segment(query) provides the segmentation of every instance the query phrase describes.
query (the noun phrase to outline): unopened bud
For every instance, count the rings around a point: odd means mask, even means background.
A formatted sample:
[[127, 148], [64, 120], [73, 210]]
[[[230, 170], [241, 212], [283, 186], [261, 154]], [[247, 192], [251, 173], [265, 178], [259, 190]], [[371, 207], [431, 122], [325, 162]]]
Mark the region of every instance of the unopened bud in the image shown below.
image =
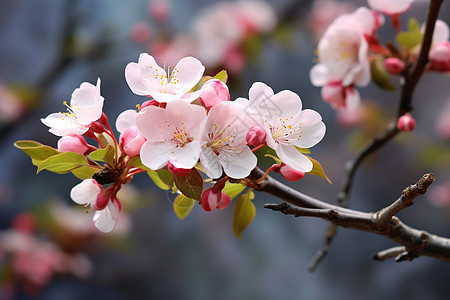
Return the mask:
[[407, 132], [414, 130], [415, 126], [416, 126], [416, 122], [410, 113], [406, 113], [398, 119], [397, 126], [397, 127], [400, 131]]
[[88, 145], [84, 137], [80, 135], [71, 135], [69, 136], [65, 136], [59, 139], [57, 146], [58, 151], [63, 152], [74, 152], [86, 155], [95, 150], [96, 150], [96, 148], [90, 145]]
[[169, 171], [175, 175], [178, 176], [187, 176], [191, 170], [192, 169], [188, 169], [178, 168], [176, 167], [169, 161], [167, 166]]
[[122, 149], [126, 154], [130, 156], [130, 157], [139, 155], [141, 147], [145, 143], [146, 139], [141, 135], [137, 127], [135, 126], [131, 126], [125, 130], [121, 135], [119, 141], [120, 141], [120, 145]]
[[431, 63], [431, 66], [435, 69], [443, 71], [447, 71], [450, 70], [450, 42], [448, 41], [442, 41], [433, 46], [429, 53], [429, 59]]
[[206, 190], [202, 193], [201, 200], [201, 204], [202, 208], [206, 211], [211, 211], [216, 208], [219, 209], [224, 209], [228, 207], [231, 201], [229, 196], [225, 193], [221, 191], [217, 192], [218, 193], [213, 192], [212, 188]]
[[161, 103], [160, 103], [155, 100], [147, 100], [149, 101], [145, 101], [139, 108], [141, 112], [144, 108], [151, 106], [154, 106], [159, 107]]
[[334, 83], [329, 83], [321, 88], [321, 95], [325, 102], [329, 103], [332, 107], [336, 109], [341, 108], [345, 108], [346, 105], [345, 100], [345, 92], [343, 87], [340, 82], [336, 83], [332, 82]]
[[249, 129], [249, 130], [246, 135], [246, 141], [249, 146], [257, 147], [264, 143], [265, 143], [267, 133], [266, 132], [263, 127], [258, 126], [254, 126]]
[[398, 58], [394, 57], [389, 57], [391, 58], [387, 58], [384, 62], [384, 65], [386, 69], [387, 72], [393, 75], [397, 75], [402, 73], [404, 71], [405, 67], [405, 65], [403, 61]]
[[152, 0], [149, 5], [149, 7], [150, 15], [158, 22], [162, 22], [160, 23], [167, 21], [170, 11], [170, 5], [167, 0]]
[[286, 165], [287, 164], [282, 163], [280, 169], [280, 173], [286, 180], [291, 181], [297, 181], [301, 179], [305, 176], [305, 173], [301, 171], [299, 171], [293, 168]]
[[95, 201], [91, 203], [91, 208], [94, 210], [100, 210], [104, 209], [107, 205], [110, 197], [108, 189], [104, 189], [106, 190], [101, 190], [97, 195], [97, 197]]
[[220, 80], [216, 79], [210, 79], [204, 84], [200, 90], [199, 97], [200, 104], [209, 110], [211, 108], [221, 102], [230, 100], [230, 96], [228, 88], [226, 84]]

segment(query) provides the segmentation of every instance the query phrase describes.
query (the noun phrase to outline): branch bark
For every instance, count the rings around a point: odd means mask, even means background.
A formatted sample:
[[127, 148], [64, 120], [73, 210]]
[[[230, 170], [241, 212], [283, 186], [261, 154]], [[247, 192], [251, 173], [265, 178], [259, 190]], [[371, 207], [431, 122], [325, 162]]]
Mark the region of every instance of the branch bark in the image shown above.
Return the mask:
[[[450, 262], [450, 239], [431, 234], [425, 231], [410, 227], [402, 222], [394, 215], [413, 204], [414, 199], [418, 196], [424, 194], [435, 178], [433, 174], [425, 174], [417, 183], [406, 188], [400, 197], [391, 205], [376, 212], [363, 212], [333, 205], [309, 196], [290, 188], [268, 176], [262, 181], [252, 185], [250, 180], [247, 184], [256, 190], [269, 193], [287, 202], [279, 204], [266, 204], [265, 208], [280, 212], [297, 217], [307, 216], [325, 219], [338, 226], [369, 232], [387, 237], [402, 246], [379, 252], [374, 258], [382, 260], [396, 256], [396, 261], [411, 260], [420, 256], [428, 256]], [[262, 169], [255, 169], [248, 179], [256, 179], [263, 175]]]

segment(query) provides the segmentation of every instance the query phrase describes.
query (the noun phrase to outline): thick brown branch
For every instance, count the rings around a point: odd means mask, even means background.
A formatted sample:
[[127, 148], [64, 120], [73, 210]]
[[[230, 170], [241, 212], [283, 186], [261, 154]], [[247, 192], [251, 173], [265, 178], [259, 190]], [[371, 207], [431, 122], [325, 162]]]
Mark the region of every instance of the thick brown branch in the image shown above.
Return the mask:
[[[257, 189], [274, 195], [296, 206], [295, 207], [287, 203], [277, 204], [266, 204], [264, 207], [297, 217], [306, 216], [321, 218], [329, 221], [338, 226], [360, 230], [369, 232], [384, 236], [396, 242], [404, 247], [404, 251], [398, 252], [396, 256], [396, 261], [411, 260], [419, 256], [429, 256], [447, 261], [450, 261], [450, 239], [430, 234], [424, 231], [412, 228], [403, 223], [396, 217], [391, 215], [412, 204], [413, 200], [419, 195], [425, 193], [428, 187], [434, 180], [434, 174], [426, 174], [414, 185], [410, 186], [404, 190], [401, 197], [390, 206], [375, 213], [366, 213], [329, 204], [296, 191], [289, 188], [272, 178], [268, 177], [262, 182]], [[389, 254], [382, 254], [380, 258], [386, 257]], [[385, 225], [380, 227], [380, 223]]]

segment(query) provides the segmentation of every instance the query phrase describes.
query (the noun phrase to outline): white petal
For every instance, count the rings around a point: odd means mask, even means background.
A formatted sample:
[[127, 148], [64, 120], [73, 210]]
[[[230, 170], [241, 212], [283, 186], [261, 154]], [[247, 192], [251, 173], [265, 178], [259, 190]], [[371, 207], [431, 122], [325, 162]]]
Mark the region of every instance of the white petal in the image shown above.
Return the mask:
[[173, 92], [178, 95], [183, 95], [191, 90], [199, 81], [203, 75], [205, 68], [199, 60], [193, 57], [185, 57], [179, 61], [173, 70], [171, 75], [171, 79], [168, 86], [169, 89], [173, 89]]
[[226, 174], [232, 178], [240, 179], [247, 177], [250, 173], [256, 166], [257, 162], [257, 158], [253, 153], [248, 147], [243, 147], [242, 152], [238, 151], [234, 152], [231, 156], [230, 153], [220, 153], [219, 158], [220, 162], [223, 167]]
[[80, 183], [72, 188], [70, 195], [71, 199], [76, 203], [82, 205], [91, 203], [97, 199], [97, 195], [101, 192], [101, 188], [100, 187], [96, 182], [95, 180], [91, 179], [85, 179]]
[[349, 89], [345, 89], [345, 97], [346, 109], [351, 110], [355, 109], [359, 105], [360, 101], [360, 96], [359, 92], [355, 89], [351, 88], [352, 89], [348, 88]]
[[116, 123], [116, 127], [119, 132], [122, 133], [127, 129], [132, 126], [136, 126], [136, 117], [138, 114], [136, 110], [127, 110], [121, 113], [117, 118]]
[[329, 80], [329, 73], [327, 67], [323, 64], [319, 63], [312, 67], [310, 71], [310, 77], [311, 83], [315, 86], [323, 86], [327, 84]]
[[131, 62], [126, 66], [125, 71], [125, 76], [127, 83], [134, 94], [140, 95], [142, 96], [149, 95], [150, 92], [145, 83], [142, 79], [142, 77], [139, 66], [137, 63]]
[[115, 227], [118, 221], [120, 209], [120, 204], [113, 202], [115, 201], [110, 201], [105, 209], [98, 211], [96, 211], [94, 215], [93, 220], [95, 222], [95, 226], [101, 231], [106, 233], [107, 232], [111, 232]]
[[142, 135], [149, 141], [154, 142], [158, 142], [164, 140], [166, 137], [168, 132], [166, 121], [166, 113], [165, 109], [158, 107], [153, 106], [149, 106], [144, 110], [138, 113], [135, 119], [136, 125]]
[[[289, 90], [283, 90], [270, 98], [271, 106], [273, 110], [272, 110], [272, 117], [275, 119], [283, 118], [287, 118], [298, 114], [302, 109], [302, 103], [300, 97], [295, 93]], [[275, 116], [273, 113], [277, 113]]]
[[302, 154], [293, 146], [280, 144], [277, 148], [276, 152], [279, 158], [287, 165], [299, 171], [304, 172], [309, 172], [312, 170], [313, 166], [312, 162], [308, 158]]
[[89, 126], [85, 126], [78, 123], [76, 119], [70, 116], [59, 113], [52, 113], [44, 119], [41, 118], [41, 122], [46, 126], [50, 127], [49, 131], [53, 134], [58, 136], [77, 135], [81, 135], [85, 133], [89, 128]]
[[74, 90], [70, 103], [72, 111], [76, 116], [78, 123], [85, 125], [89, 125], [91, 122], [96, 121], [101, 117], [104, 102], [104, 98], [100, 94], [100, 85], [101, 81], [99, 77], [97, 81], [97, 87], [87, 82], [83, 82], [80, 86], [81, 87]]
[[265, 84], [261, 82], [254, 82], [249, 91], [249, 97], [250, 101], [254, 101], [259, 98], [269, 98], [274, 95], [273, 91], [270, 87]]
[[167, 165], [169, 159], [169, 155], [176, 147], [176, 145], [168, 143], [162, 142], [150, 142], [145, 142], [140, 151], [140, 156], [143, 164], [149, 168], [153, 170], [157, 170], [162, 168]]
[[302, 111], [301, 116], [300, 114], [300, 119], [302, 123], [302, 133], [298, 141], [298, 142], [294, 144], [302, 148], [309, 148], [315, 145], [322, 140], [325, 134], [326, 129], [325, 125], [321, 120], [320, 114], [315, 111], [307, 109], [307, 110]]
[[179, 147], [173, 150], [169, 155], [169, 160], [176, 168], [190, 169], [194, 167], [198, 161], [200, 156], [201, 148], [198, 140], [195, 140], [186, 144], [182, 147]]
[[203, 150], [200, 154], [200, 161], [203, 169], [208, 177], [213, 178], [219, 178], [222, 174], [223, 173], [222, 168], [219, 161], [218, 156], [214, 153], [212, 149], [208, 147], [205, 147], [201, 150]]

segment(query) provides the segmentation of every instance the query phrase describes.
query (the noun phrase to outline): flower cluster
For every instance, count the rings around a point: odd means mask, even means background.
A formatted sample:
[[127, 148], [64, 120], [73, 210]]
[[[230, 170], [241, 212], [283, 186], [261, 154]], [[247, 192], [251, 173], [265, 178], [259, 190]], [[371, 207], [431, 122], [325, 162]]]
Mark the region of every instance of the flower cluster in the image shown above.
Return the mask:
[[[230, 184], [240, 182], [237, 187], [242, 191], [245, 187], [245, 179], [257, 165], [257, 157], [253, 152], [265, 146], [274, 149], [280, 168], [271, 167], [268, 171], [273, 170], [291, 181], [298, 180], [321, 164], [303, 154], [322, 139], [325, 133], [325, 126], [319, 113], [308, 109], [303, 109], [300, 97], [292, 91], [286, 90], [276, 93], [264, 83], [255, 82], [249, 90], [249, 97], [230, 101], [229, 89], [226, 84], [227, 75], [224, 70], [214, 77], [203, 76], [205, 68], [200, 61], [192, 57], [186, 57], [180, 60], [175, 67], [168, 66], [160, 67], [152, 56], [143, 52], [137, 62], [130, 62], [125, 69], [126, 80], [132, 92], [146, 98], [137, 108], [124, 111], [118, 117], [115, 124], [120, 136], [117, 140], [107, 118], [103, 111], [104, 98], [100, 95], [100, 78], [95, 86], [86, 82], [74, 91], [69, 104], [64, 102], [68, 112], [53, 113], [40, 121], [49, 127], [50, 132], [60, 137], [57, 150], [31, 141], [17, 142], [16, 146], [31, 156], [39, 171], [44, 169], [58, 173], [71, 172], [83, 181], [72, 188], [70, 195], [74, 202], [95, 211], [93, 219], [97, 228], [105, 233], [115, 229], [121, 209], [121, 203], [117, 195], [122, 185], [130, 182], [136, 174], [147, 172], [159, 187], [178, 193], [177, 201], [188, 201], [192, 206], [196, 199], [206, 211], [226, 208], [234, 197], [228, 189]], [[99, 146], [89, 145], [86, 138], [94, 139]], [[212, 188], [204, 188], [204, 181], [214, 183]], [[46, 150], [45, 155], [41, 153], [43, 146]]]
[[[417, 59], [420, 48], [420, 44], [425, 28], [414, 19], [410, 19], [407, 30], [402, 31], [399, 16], [411, 7], [413, 0], [390, 1], [380, 0], [368, 0], [370, 8], [361, 7], [351, 13], [341, 15], [329, 25], [318, 44], [318, 63], [310, 70], [310, 78], [313, 85], [321, 87], [321, 97], [335, 109], [355, 109], [360, 102], [360, 93], [354, 88], [367, 86], [371, 80], [382, 88], [393, 91], [394, 87], [390, 82], [390, 75], [403, 75]], [[450, 72], [450, 55], [449, 30], [447, 25], [443, 21], [437, 20], [432, 45], [429, 55], [429, 63], [427, 70]], [[397, 33], [395, 46], [391, 41], [382, 46], [375, 32], [386, 22], [383, 14], [388, 16]]]

